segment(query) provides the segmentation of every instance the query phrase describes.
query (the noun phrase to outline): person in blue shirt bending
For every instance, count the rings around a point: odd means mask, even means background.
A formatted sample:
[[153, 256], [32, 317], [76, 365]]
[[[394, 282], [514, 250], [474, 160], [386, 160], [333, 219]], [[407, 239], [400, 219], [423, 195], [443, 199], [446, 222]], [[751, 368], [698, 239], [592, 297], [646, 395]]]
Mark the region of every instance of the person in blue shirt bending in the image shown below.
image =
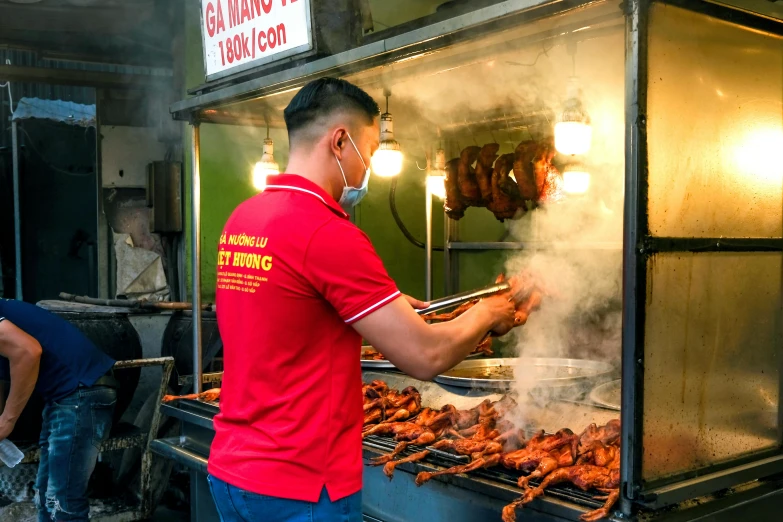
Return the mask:
[[11, 434], [22, 411], [33, 393], [39, 394], [44, 401], [43, 424], [40, 440], [41, 455], [36, 484], [36, 502], [40, 521], [87, 521], [89, 513], [87, 486], [97, 459], [99, 444], [108, 438], [117, 396], [117, 382], [112, 375], [113, 360], [102, 352], [75, 327], [63, 319], [39, 307], [23, 302], [0, 299], [0, 381], [10, 381], [10, 391], [5, 396], [5, 386], [0, 386], [0, 440], [4, 440]]

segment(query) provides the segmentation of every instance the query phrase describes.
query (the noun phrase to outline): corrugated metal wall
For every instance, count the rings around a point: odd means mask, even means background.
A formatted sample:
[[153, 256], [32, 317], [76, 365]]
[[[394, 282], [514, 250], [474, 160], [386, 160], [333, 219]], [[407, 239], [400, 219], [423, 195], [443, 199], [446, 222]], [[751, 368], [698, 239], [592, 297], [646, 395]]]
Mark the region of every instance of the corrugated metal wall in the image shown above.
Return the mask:
[[[172, 76], [172, 70], [167, 68], [150, 68], [146, 67], [89, 63], [82, 62], [40, 59], [35, 52], [22, 50], [0, 49], [0, 64], [31, 67], [71, 69], [80, 70], [156, 76]], [[11, 84], [11, 92], [15, 105], [21, 97], [35, 97], [43, 99], [56, 99], [85, 104], [96, 104], [96, 90], [91, 87], [80, 87], [16, 82]], [[10, 130], [10, 116], [8, 93], [7, 88], [1, 88], [0, 93], [0, 121], [2, 128], [0, 135], [0, 147], [10, 146], [11, 141]], [[0, 78], [0, 84], [4, 83], [4, 79]]]
[[[15, 105], [21, 97], [35, 97], [43, 99], [59, 99], [84, 104], [94, 104], [96, 99], [95, 88], [51, 85], [35, 83], [27, 83], [11, 82], [11, 93]], [[34, 52], [19, 50], [0, 49], [0, 64], [9, 65], [35, 67], [45, 67], [58, 68], [58, 63], [47, 60], [39, 60]], [[2, 132], [0, 132], [0, 147], [6, 147], [11, 145], [10, 124], [11, 112], [9, 106], [8, 88], [1, 88], [0, 93], [0, 122], [2, 122]], [[5, 83], [0, 77], [0, 84]], [[72, 65], [87, 65], [75, 63]]]

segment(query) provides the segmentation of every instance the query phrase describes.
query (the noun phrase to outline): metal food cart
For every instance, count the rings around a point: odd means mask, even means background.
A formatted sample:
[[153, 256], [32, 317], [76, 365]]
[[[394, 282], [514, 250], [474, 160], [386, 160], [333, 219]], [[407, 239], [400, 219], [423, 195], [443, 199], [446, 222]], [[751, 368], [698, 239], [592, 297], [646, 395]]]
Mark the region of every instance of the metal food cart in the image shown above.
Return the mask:
[[[495, 74], [499, 63], [508, 64], [494, 89], [484, 88], [490, 101], [505, 108], [482, 117], [441, 111], [427, 121], [437, 119], [449, 152], [459, 153], [459, 139], [470, 141], [476, 133], [537, 133], [535, 126], [552, 120], [538, 98], [515, 99], [508, 83], [525, 83], [525, 72], [543, 56], [562, 65], [548, 70], [561, 83], [579, 59], [584, 85], [608, 94], [601, 101], [622, 120], [621, 131], [601, 148], [608, 162], [606, 181], [620, 164], [621, 227], [578, 244], [539, 237], [518, 241], [461, 240], [458, 223], [448, 219], [445, 229], [445, 288], [458, 289], [460, 257], [470, 251], [571, 249], [604, 251], [621, 258], [622, 302], [621, 393], [622, 433], [621, 496], [615, 518], [682, 520], [775, 519], [783, 484], [783, 419], [779, 405], [781, 386], [781, 289], [783, 285], [783, 110], [783, 22], [765, 11], [764, 2], [735, 4], [687, 0], [607, 2], [508, 0], [382, 37], [383, 32], [358, 47], [200, 88], [196, 95], [172, 106], [173, 117], [192, 123], [192, 279], [195, 375], [200, 376], [200, 258], [199, 125], [209, 123], [255, 126], [281, 126], [281, 111], [296, 89], [318, 76], [344, 77], [376, 95], [391, 87], [398, 129], [431, 105], [446, 107], [459, 90], [479, 99], [470, 79]], [[388, 482], [378, 469], [365, 469], [364, 510], [368, 520], [485, 520], [498, 515], [501, 506], [520, 494], [511, 478], [490, 470], [416, 488], [408, 476]], [[195, 520], [208, 520], [212, 509], [204, 478], [216, 404], [185, 401], [162, 408], [183, 421], [183, 438], [155, 442], [156, 451], [192, 466]], [[524, 512], [532, 520], [576, 520], [596, 500], [575, 490], [545, 496]], [[429, 390], [433, 406], [465, 399], [463, 391], [390, 373], [385, 380]], [[399, 468], [408, 473], [450, 464], [433, 459]], [[582, 404], [579, 418], [599, 419], [605, 413]], [[426, 96], [412, 95], [416, 86], [439, 87]], [[365, 457], [377, 455], [383, 447], [366, 443]], [[509, 52], [534, 60], [510, 60]], [[440, 140], [431, 130], [425, 140]]]

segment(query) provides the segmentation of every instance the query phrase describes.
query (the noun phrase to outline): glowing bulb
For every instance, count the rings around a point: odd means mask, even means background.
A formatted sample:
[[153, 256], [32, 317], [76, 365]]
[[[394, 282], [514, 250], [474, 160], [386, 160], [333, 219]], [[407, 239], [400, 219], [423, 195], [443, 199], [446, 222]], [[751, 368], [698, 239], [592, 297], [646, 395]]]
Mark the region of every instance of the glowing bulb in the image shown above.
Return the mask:
[[380, 143], [379, 148], [375, 153], [371, 159], [372, 170], [378, 175], [382, 177], [390, 177], [398, 175], [402, 169], [403, 156], [398, 142], [394, 139], [393, 132], [393, 122], [391, 114], [387, 112], [381, 116], [380, 127]]
[[570, 164], [565, 167], [563, 174], [563, 191], [570, 194], [585, 194], [589, 189], [591, 176], [583, 166], [578, 164]]
[[783, 161], [781, 161], [781, 150], [783, 150], [783, 130], [779, 127], [755, 128], [742, 137], [732, 148], [731, 152], [734, 165], [736, 171], [747, 177], [772, 184], [779, 184], [783, 179]]
[[373, 156], [371, 162], [373, 172], [382, 177], [392, 177], [398, 175], [402, 169], [403, 156], [400, 150], [386, 149], [381, 149], [379, 148]]
[[445, 174], [439, 174], [433, 173], [428, 175], [426, 181], [429, 192], [436, 197], [440, 199], [445, 199], [446, 197], [445, 181], [446, 177]]
[[253, 172], [253, 185], [258, 191], [262, 191], [266, 188], [266, 184], [268, 176], [280, 174], [279, 165], [275, 162], [273, 154], [273, 141], [269, 138], [264, 139], [263, 154], [261, 160], [254, 165]]
[[555, 146], [558, 152], [568, 155], [581, 155], [587, 153], [590, 149], [592, 133], [592, 129], [590, 125], [584, 122], [574, 121], [562, 121], [555, 124]]
[[589, 115], [584, 108], [581, 101], [581, 90], [578, 77], [570, 77], [567, 86], [567, 99], [559, 122], [555, 123], [555, 147], [558, 152], [567, 155], [579, 155], [586, 154], [590, 149], [592, 134]]

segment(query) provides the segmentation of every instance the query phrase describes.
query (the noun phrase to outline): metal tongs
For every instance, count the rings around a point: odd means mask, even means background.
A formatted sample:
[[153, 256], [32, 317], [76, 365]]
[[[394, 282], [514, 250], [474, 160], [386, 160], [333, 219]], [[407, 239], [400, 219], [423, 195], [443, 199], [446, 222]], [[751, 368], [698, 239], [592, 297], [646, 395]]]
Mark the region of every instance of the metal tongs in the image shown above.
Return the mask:
[[457, 306], [473, 300], [497, 294], [511, 289], [509, 282], [502, 282], [478, 289], [453, 295], [432, 301], [427, 308], [416, 310], [419, 315], [424, 315], [433, 312], [439, 311], [453, 306]]

